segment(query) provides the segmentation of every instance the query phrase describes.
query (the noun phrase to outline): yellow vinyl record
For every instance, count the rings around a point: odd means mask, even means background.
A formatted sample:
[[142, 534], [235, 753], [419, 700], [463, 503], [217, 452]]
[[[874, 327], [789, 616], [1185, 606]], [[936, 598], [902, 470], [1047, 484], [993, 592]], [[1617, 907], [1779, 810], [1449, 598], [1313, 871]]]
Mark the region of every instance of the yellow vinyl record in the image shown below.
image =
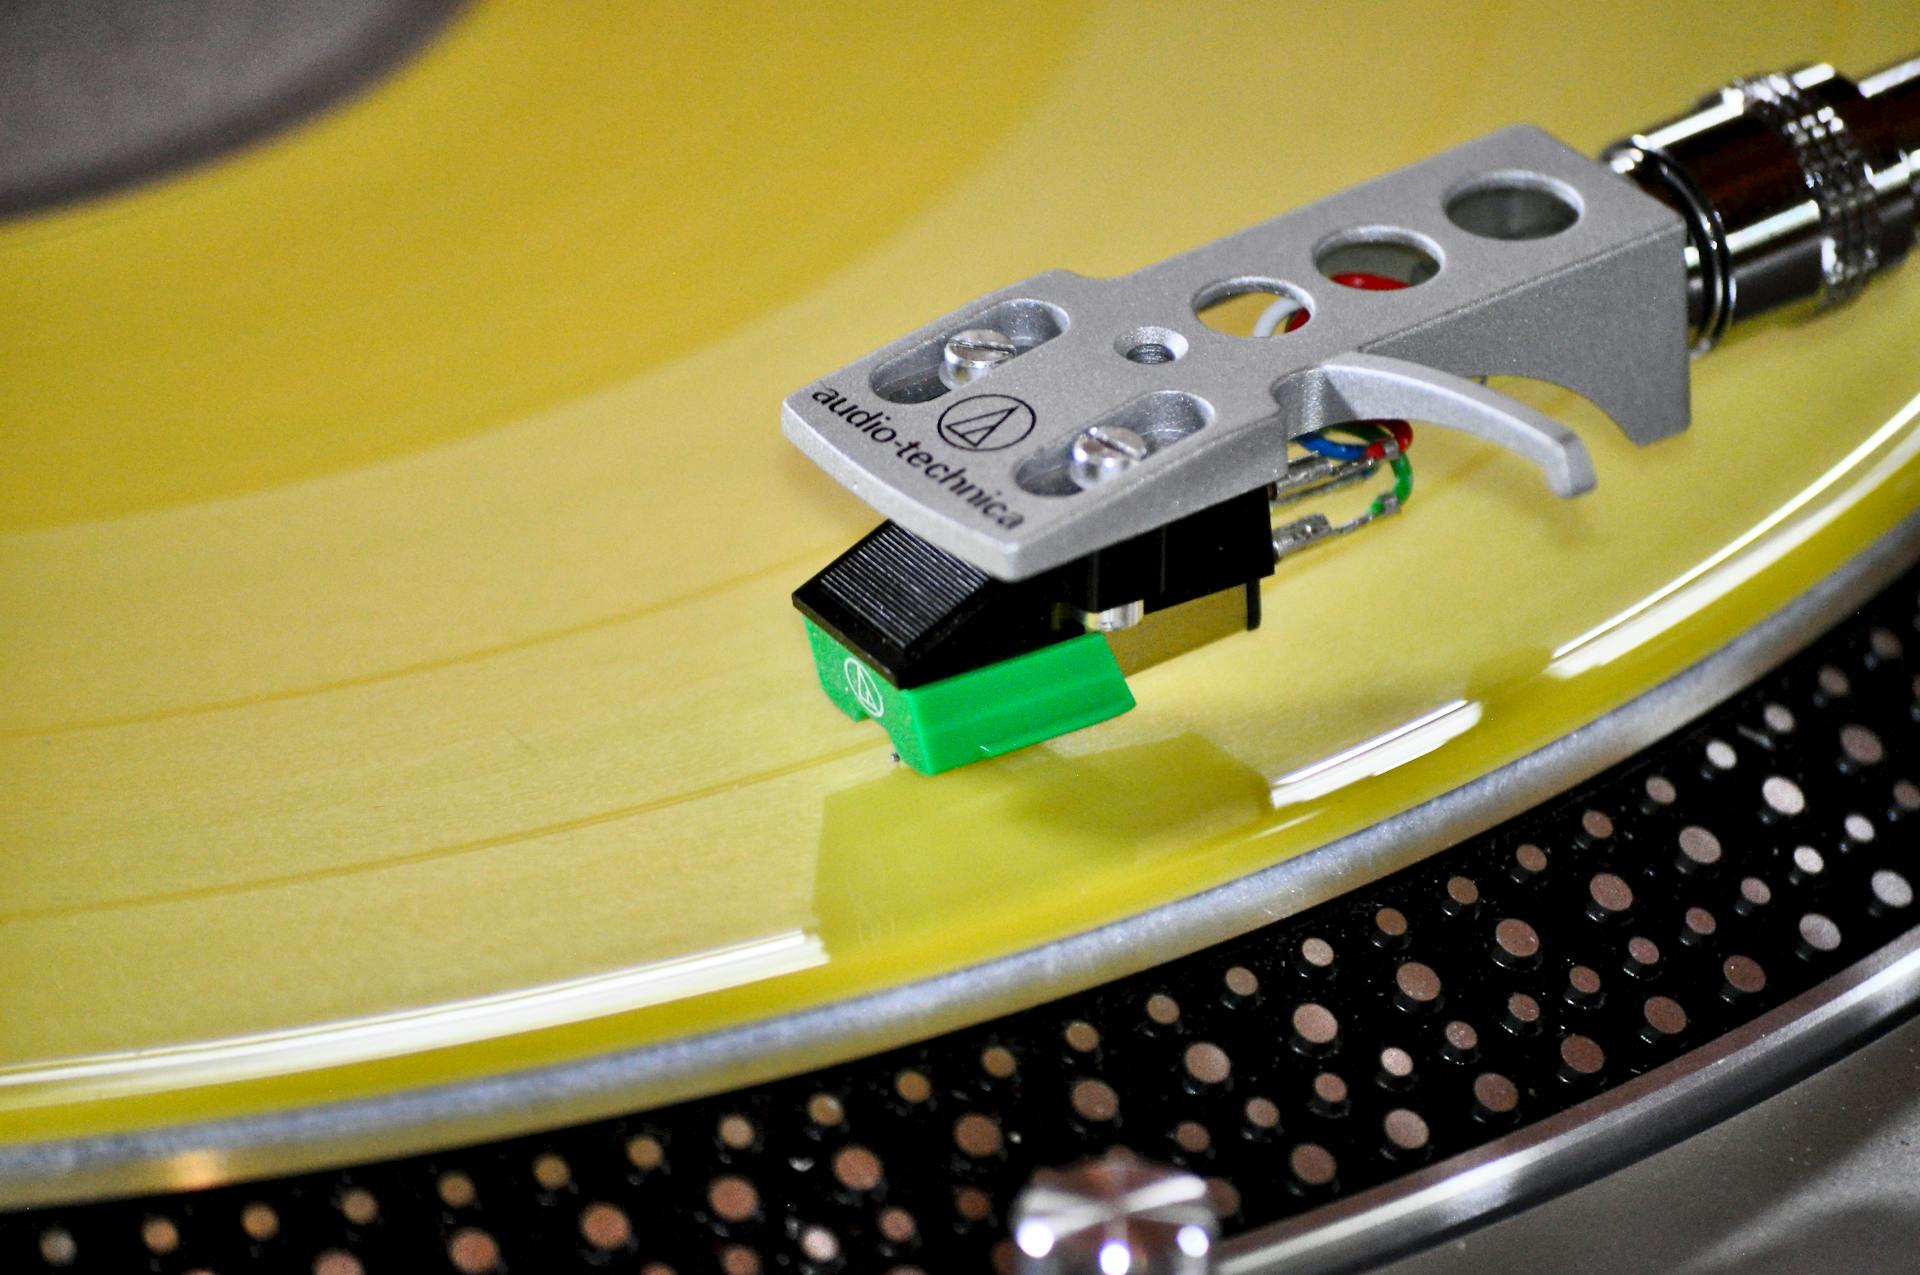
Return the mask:
[[[1642, 450], [1585, 401], [1543, 383], [1506, 387], [1572, 424], [1595, 455], [1597, 490], [1561, 503], [1515, 455], [1440, 429], [1422, 433], [1419, 500], [1388, 524], [1288, 563], [1264, 585], [1264, 625], [1139, 674], [1133, 713], [1010, 756], [927, 778], [822, 698], [789, 593], [878, 520], [780, 437], [782, 396], [979, 294], [1051, 267], [1118, 275], [1517, 120], [1590, 151], [1734, 72], [1815, 57], [1864, 69], [1920, 42], [1920, 9], [1764, 3], [1712, 40], [1692, 39], [1705, 11], [1671, 4], [1153, 7], [1065, 3], [946, 14], [911, 6], [543, 6], [475, 3], [379, 84], [303, 124], [184, 172], [0, 222], [0, 1147], [62, 1145], [422, 1093], [465, 1094], [431, 1123], [183, 1160], [125, 1155], [100, 1189], [192, 1181], [475, 1137], [687, 1094], [863, 1051], [1151, 962], [1188, 937], [1112, 945], [1095, 966], [1037, 967], [1020, 989], [916, 998], [916, 988], [1130, 918], [1305, 854], [1534, 753], [1712, 654], [1896, 529], [1920, 501], [1920, 284], [1911, 269], [1822, 323], [1757, 332], [1695, 367], [1692, 428]], [[718, 1034], [736, 1042], [708, 1066], [641, 1066], [610, 1087], [556, 1080], [542, 1103], [485, 1097], [477, 1081], [568, 1071]], [[834, 1030], [782, 1037], [781, 1021], [842, 1006]]]

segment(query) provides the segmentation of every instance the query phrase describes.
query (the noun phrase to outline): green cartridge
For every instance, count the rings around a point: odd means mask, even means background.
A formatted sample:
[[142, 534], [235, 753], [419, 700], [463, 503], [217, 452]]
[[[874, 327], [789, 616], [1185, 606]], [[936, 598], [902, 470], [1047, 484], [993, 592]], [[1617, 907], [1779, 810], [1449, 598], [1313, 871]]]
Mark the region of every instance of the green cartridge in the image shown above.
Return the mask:
[[872, 718], [886, 730], [899, 757], [916, 770], [930, 775], [1008, 752], [1115, 717], [1136, 705], [1121, 669], [1103, 634], [1089, 633], [948, 678], [905, 690], [893, 685], [808, 618], [804, 621], [820, 684], [831, 701], [854, 719]]

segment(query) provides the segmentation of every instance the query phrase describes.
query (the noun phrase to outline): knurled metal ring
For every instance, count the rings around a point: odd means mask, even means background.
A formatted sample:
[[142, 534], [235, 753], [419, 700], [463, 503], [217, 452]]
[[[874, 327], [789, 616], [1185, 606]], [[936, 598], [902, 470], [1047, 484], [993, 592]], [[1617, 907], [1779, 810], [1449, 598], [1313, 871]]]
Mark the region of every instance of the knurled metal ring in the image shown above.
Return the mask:
[[1746, 111], [1771, 128], [1789, 144], [1819, 209], [1830, 250], [1823, 264], [1825, 290], [1820, 303], [1835, 305], [1856, 295], [1877, 270], [1879, 262], [1871, 168], [1839, 114], [1832, 107], [1803, 92], [1787, 74], [1772, 74], [1737, 80], [1732, 87], [1741, 93]]

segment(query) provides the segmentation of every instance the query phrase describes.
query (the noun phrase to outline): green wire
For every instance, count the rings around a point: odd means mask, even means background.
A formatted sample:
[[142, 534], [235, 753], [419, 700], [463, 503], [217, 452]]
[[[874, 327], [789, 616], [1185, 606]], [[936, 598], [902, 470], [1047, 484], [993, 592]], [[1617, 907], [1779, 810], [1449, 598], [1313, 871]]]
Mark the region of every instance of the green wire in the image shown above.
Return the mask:
[[[1403, 454], [1392, 459], [1391, 467], [1395, 477], [1394, 497], [1399, 508], [1404, 508], [1410, 498], [1413, 488], [1413, 472], [1410, 463]], [[1384, 499], [1376, 498], [1371, 507], [1377, 516], [1384, 508]]]
[[[1395, 479], [1392, 495], [1398, 506], [1404, 508], [1411, 496], [1414, 484], [1412, 466], [1402, 452], [1391, 460], [1390, 467]], [[1359, 423], [1328, 426], [1324, 433], [1341, 432], [1364, 443], [1370, 443], [1391, 438], [1391, 434], [1381, 426]], [[1374, 498], [1369, 507], [1370, 514], [1377, 517], [1385, 512], [1386, 499], [1382, 496]]]

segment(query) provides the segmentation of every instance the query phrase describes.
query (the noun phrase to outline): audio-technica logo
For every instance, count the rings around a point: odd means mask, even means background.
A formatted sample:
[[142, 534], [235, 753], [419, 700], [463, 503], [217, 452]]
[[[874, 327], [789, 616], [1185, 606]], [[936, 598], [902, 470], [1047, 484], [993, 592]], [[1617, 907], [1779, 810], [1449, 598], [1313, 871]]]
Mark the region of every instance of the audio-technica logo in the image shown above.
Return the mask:
[[848, 688], [863, 710], [873, 719], [881, 719], [884, 714], [884, 703], [875, 676], [858, 660], [850, 656], [844, 660], [843, 671]]
[[[1006, 530], [1022, 526], [1025, 516], [1010, 504], [1003, 489], [974, 481], [964, 464], [955, 464], [926, 449], [917, 435], [902, 439], [888, 412], [863, 406], [830, 386], [822, 386], [809, 396], [870, 441], [884, 445], [905, 464]], [[935, 427], [944, 441], [965, 451], [998, 451], [1023, 439], [1034, 430], [1033, 409], [1019, 400], [999, 395], [978, 395], [949, 406]]]
[[1019, 399], [1004, 395], [989, 394], [973, 396], [956, 402], [944, 410], [937, 423], [937, 432], [944, 441], [959, 449], [972, 452], [998, 451], [1015, 445], [1027, 438], [1035, 429], [1036, 417], [1031, 406]]

